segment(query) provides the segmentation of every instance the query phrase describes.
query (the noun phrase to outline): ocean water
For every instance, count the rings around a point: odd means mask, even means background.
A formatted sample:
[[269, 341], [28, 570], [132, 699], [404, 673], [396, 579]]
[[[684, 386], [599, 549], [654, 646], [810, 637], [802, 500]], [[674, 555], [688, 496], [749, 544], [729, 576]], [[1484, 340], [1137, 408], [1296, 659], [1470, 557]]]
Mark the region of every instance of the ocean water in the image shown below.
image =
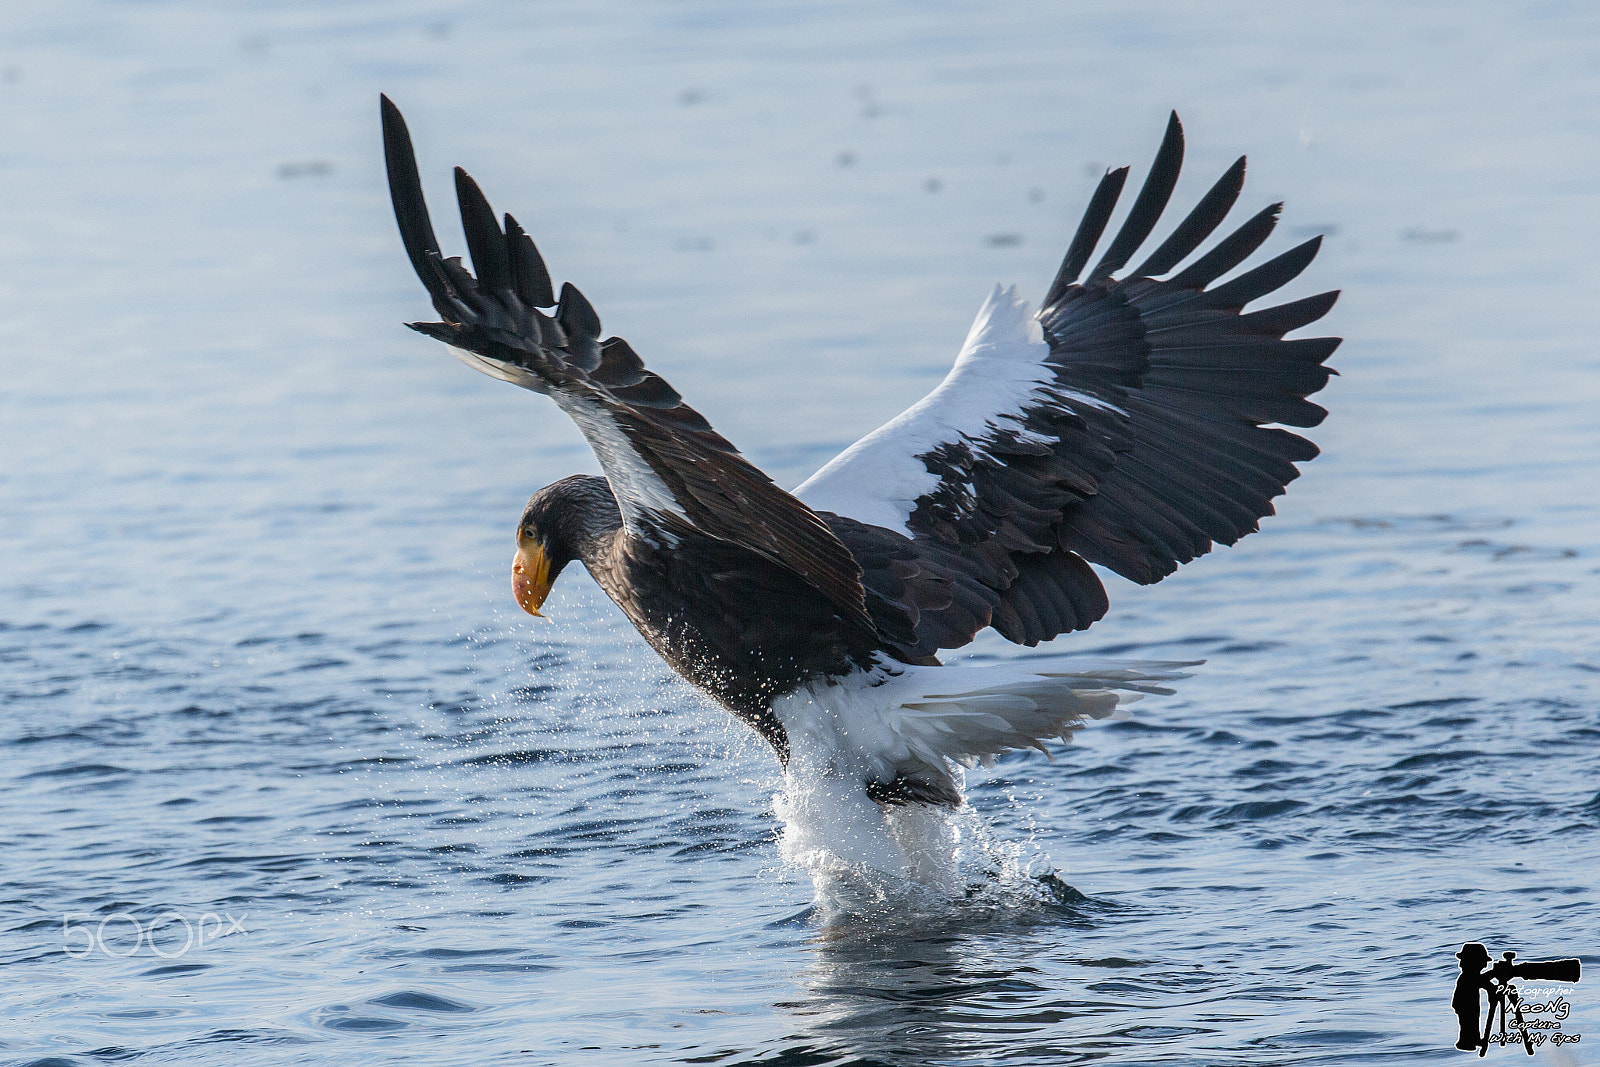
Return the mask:
[[[105, 2], [6, 4], [0, 20], [0, 1054], [4, 1064], [1345, 1064], [1459, 1060], [1449, 1004], [1461, 942], [1600, 966], [1600, 361], [1591, 320], [1600, 288], [1600, 16], [1588, 5], [453, 3]], [[1171, 107], [1186, 120], [1185, 209], [1240, 152], [1252, 158], [1242, 213], [1287, 200], [1274, 251], [1324, 232], [1321, 257], [1284, 295], [1346, 290], [1318, 331], [1344, 335], [1313, 462], [1260, 533], [1147, 589], [1109, 578], [1112, 615], [1054, 652], [1207, 662], [1177, 689], [1051, 753], [1016, 754], [969, 776], [967, 812], [921, 829], [957, 872], [945, 888], [840, 882], [784, 851], [785, 782], [763, 745], [671, 675], [581, 572], [562, 576], [543, 623], [516, 610], [507, 582], [512, 528], [527, 493], [594, 460], [553, 405], [467, 370], [400, 323], [430, 314], [392, 228], [376, 123], [380, 90], [406, 110], [446, 246], [461, 250], [449, 213], [449, 166], [464, 164], [647, 361], [787, 486], [936, 383], [994, 282], [1041, 296], [1100, 171], [1152, 157]], [[1600, 1035], [1600, 970], [1565, 991], [1579, 1043], [1539, 1048], [1536, 1062], [1591, 1063]], [[1035, 654], [988, 638], [968, 650], [976, 660]]]

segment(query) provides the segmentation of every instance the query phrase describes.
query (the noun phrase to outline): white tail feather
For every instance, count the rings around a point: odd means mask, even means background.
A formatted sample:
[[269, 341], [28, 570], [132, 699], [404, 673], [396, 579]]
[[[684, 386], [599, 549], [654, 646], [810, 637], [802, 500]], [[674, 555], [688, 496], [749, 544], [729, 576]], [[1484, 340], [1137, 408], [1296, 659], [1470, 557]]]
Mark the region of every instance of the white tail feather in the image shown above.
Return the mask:
[[1180, 679], [1192, 662], [1086, 663], [1043, 658], [989, 665], [917, 666], [885, 663], [842, 679], [807, 687], [774, 701], [773, 709], [788, 734], [791, 753], [787, 770], [788, 790], [781, 804], [790, 824], [785, 836], [790, 851], [815, 852], [819, 840], [843, 862], [897, 872], [908, 863], [881, 811], [868, 796], [954, 805], [962, 803], [962, 768], [987, 763], [1007, 749], [1035, 748], [1048, 754], [1045, 740], [1066, 739], [1089, 720], [1112, 717], [1119, 707], [1150, 693], [1171, 693], [1159, 683]]
[[898, 781], [931, 786], [933, 793], [950, 792], [949, 802], [960, 802], [948, 761], [969, 767], [1011, 748], [1043, 748], [1044, 739], [1066, 739], [1088, 720], [1106, 718], [1144, 693], [1171, 693], [1158, 683], [1181, 678], [1188, 663], [1071, 664], [1070, 670], [1059, 660], [1029, 660], [979, 666], [913, 666], [887, 663], [842, 679], [810, 686], [777, 700], [772, 708], [787, 731], [795, 757], [807, 762], [823, 761], [817, 768], [830, 776], [859, 775], [861, 781], [886, 787]]
[[969, 768], [978, 762], [988, 764], [1004, 750], [1028, 747], [1049, 753], [1043, 742], [1054, 737], [1066, 741], [1089, 720], [1111, 717], [1118, 707], [1138, 700], [1143, 694], [1173, 692], [1154, 683], [1183, 677], [1178, 669], [1189, 664], [1121, 664], [1068, 671], [1040, 669], [1044, 664], [1023, 662], [987, 667], [912, 668], [902, 685], [918, 691], [909, 697], [896, 691], [897, 704], [883, 709], [890, 731], [902, 738], [923, 762], [936, 765], [941, 757]]

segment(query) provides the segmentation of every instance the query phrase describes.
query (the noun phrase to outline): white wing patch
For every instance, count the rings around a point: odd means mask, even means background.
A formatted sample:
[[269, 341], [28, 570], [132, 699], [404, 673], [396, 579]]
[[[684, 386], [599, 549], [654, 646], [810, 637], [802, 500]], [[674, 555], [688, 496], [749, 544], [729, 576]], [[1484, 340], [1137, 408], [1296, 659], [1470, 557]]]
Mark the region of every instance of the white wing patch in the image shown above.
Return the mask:
[[981, 308], [952, 369], [938, 387], [900, 415], [851, 445], [795, 490], [795, 495], [814, 510], [829, 511], [911, 536], [907, 523], [919, 498], [939, 487], [940, 480], [919, 457], [945, 444], [963, 442], [980, 453], [984, 437], [1004, 428], [1046, 444], [1054, 442], [1023, 430], [1023, 412], [1029, 405], [1065, 396], [1098, 407], [1110, 406], [1097, 399], [1069, 392], [1056, 385], [1043, 332], [1028, 303], [1019, 297], [1015, 286], [1005, 290], [997, 285]]
[[[450, 345], [450, 350], [461, 362], [490, 376], [549, 395], [570, 417], [591, 446], [613, 491], [626, 526], [637, 535], [651, 536], [660, 524], [645, 521], [650, 514], [674, 516], [687, 522], [686, 512], [654, 469], [634, 448], [609, 414], [599, 404], [564, 392], [551, 390], [543, 381], [525, 370]], [[669, 539], [671, 535], [655, 534]]]
[[552, 392], [551, 396], [576, 424], [592, 448], [613, 491], [626, 526], [636, 535], [647, 535], [660, 524], [647, 521], [650, 514], [671, 515], [687, 522], [687, 513], [666, 484], [643, 457], [635, 450], [622, 430], [599, 404], [562, 392]]
[[457, 359], [467, 366], [496, 379], [541, 393], [549, 393], [548, 385], [528, 371], [451, 345], [447, 348]]

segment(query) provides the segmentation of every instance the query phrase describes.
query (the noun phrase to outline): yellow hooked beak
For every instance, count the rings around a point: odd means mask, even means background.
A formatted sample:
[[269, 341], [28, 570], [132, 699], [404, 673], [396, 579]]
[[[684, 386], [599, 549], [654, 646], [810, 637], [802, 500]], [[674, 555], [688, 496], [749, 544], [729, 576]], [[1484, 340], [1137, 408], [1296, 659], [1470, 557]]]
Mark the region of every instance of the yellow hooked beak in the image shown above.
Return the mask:
[[514, 557], [512, 569], [512, 580], [514, 595], [518, 603], [528, 614], [543, 618], [539, 610], [550, 592], [551, 585], [549, 560], [542, 545], [536, 540], [521, 541]]

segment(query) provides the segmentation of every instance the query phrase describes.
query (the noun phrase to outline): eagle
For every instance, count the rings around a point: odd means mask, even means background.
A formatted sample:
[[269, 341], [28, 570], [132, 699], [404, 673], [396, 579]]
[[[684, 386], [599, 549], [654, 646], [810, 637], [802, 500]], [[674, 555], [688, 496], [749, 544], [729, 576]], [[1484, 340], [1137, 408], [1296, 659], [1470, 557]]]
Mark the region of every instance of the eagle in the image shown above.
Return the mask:
[[1109, 610], [1098, 566], [1142, 585], [1253, 531], [1318, 447], [1289, 429], [1318, 426], [1327, 412], [1307, 398], [1325, 386], [1339, 337], [1285, 338], [1328, 313], [1337, 290], [1247, 312], [1244, 308], [1299, 276], [1319, 251], [1320, 235], [1217, 284], [1265, 243], [1283, 206], [1270, 204], [1199, 254], [1240, 197], [1247, 161], [1241, 156], [1142, 262], [1124, 269], [1154, 232], [1178, 180], [1185, 139], [1175, 112], [1144, 183], [1103, 253], [1094, 258], [1128, 177], [1127, 166], [1104, 173], [1037, 312], [1012, 289], [995, 288], [981, 307], [949, 374], [921, 400], [844, 450], [790, 493], [748, 461], [619, 337], [605, 337], [596, 309], [569, 281], [557, 291], [535, 243], [510, 214], [498, 218], [474, 180], [458, 166], [454, 182], [471, 268], [441, 252], [424, 198], [410, 134], [398, 108], [384, 95], [381, 113], [389, 189], [404, 249], [440, 320], [409, 323], [479, 371], [548, 397], [572, 419], [593, 450], [604, 476], [568, 476], [533, 493], [517, 524], [511, 583], [518, 605], [536, 616], [562, 570], [578, 561], [669, 666], [766, 739], [791, 778], [804, 776], [849, 828], [836, 850], [843, 860], [891, 870], [901, 861], [884, 823], [897, 805], [961, 806], [963, 770], [1011, 748], [1039, 748], [1182, 674], [1175, 663], [1078, 664], [1049, 657], [992, 664], [940, 664], [939, 652], [963, 647], [987, 627], [1025, 647], [1089, 627]]

